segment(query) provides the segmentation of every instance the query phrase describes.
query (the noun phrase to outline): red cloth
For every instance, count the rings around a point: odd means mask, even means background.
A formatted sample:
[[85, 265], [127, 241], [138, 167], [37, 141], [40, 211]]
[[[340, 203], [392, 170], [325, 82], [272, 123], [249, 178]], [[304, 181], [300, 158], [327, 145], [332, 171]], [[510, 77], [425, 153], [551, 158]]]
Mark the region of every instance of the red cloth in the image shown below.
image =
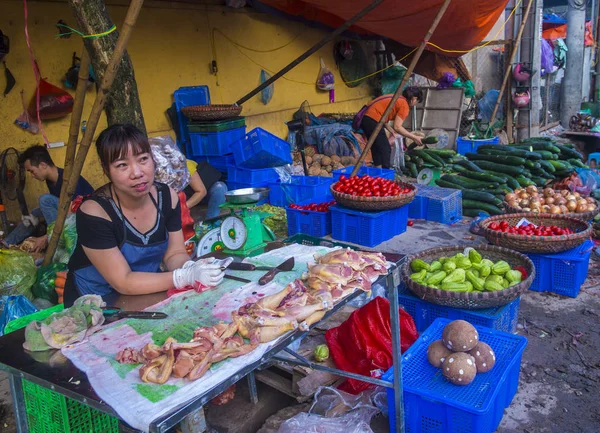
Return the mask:
[[192, 217], [189, 209], [186, 203], [186, 197], [184, 192], [180, 191], [178, 194], [180, 202], [181, 211], [182, 227], [183, 234], [186, 241], [193, 237], [195, 235], [194, 226], [194, 221]]
[[[542, 37], [547, 40], [566, 39], [567, 33], [567, 23], [562, 25], [545, 29], [542, 33]], [[585, 46], [592, 46], [595, 44], [593, 35], [591, 21], [587, 21], [585, 27], [584, 40]]]
[[[339, 326], [328, 330], [326, 334], [326, 340], [332, 357], [339, 369], [349, 372], [370, 376], [372, 371], [380, 369], [385, 372], [393, 365], [390, 317], [390, 305], [388, 299], [377, 297], [361, 308], [353, 312], [347, 320]], [[401, 352], [405, 352], [418, 338], [418, 333], [413, 318], [403, 310], [399, 308], [401, 337]], [[374, 386], [365, 382], [349, 379], [338, 388], [353, 395]]]

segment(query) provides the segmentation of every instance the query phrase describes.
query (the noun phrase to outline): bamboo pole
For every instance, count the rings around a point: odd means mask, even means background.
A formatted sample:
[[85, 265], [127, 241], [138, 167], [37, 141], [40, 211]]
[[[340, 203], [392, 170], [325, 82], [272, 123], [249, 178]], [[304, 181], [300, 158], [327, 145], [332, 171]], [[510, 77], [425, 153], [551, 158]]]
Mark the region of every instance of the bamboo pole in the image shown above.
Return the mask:
[[[130, 4], [112, 56], [107, 67], [87, 122], [87, 126], [72, 167], [69, 179], [62, 179], [68, 182], [67, 190], [64, 199], [60, 201], [58, 209], [58, 215], [54, 226], [63, 227], [68, 211], [70, 203], [70, 199], [73, 195], [98, 124], [106, 102], [107, 97], [115, 77], [122, 58], [143, 4], [144, 0], [132, 0]], [[45, 257], [44, 263], [50, 262], [54, 253], [49, 247]]]
[[452, 0], [445, 0], [423, 40], [420, 44], [417, 51], [413, 57], [407, 71], [404, 76], [393, 97], [389, 103], [386, 109], [362, 152], [360, 157], [351, 174], [351, 176], [355, 176], [362, 165], [377, 136], [386, 122], [389, 115], [396, 102], [402, 93], [404, 87], [408, 81], [422, 54], [433, 33], [441, 20]]
[[524, 30], [526, 24], [530, 14], [530, 11], [535, 0], [529, 0], [529, 2], [518, 31], [517, 37], [516, 37], [510, 57], [509, 57], [507, 66], [503, 80], [496, 103], [494, 109], [490, 118], [490, 125], [494, 125], [494, 120], [498, 111], [504, 93], [506, 89], [512, 68], [512, 63], [515, 56], [518, 50], [519, 46]]
[[[85, 99], [89, 74], [90, 63], [90, 58], [83, 43], [83, 51], [80, 63], [71, 120], [64, 164], [63, 181], [60, 194], [59, 204], [64, 203], [67, 198], [67, 190], [71, 172], [76, 153], [76, 148]], [[43, 265], [47, 265], [51, 263], [64, 227], [64, 220], [60, 221], [57, 218], [45, 255]]]

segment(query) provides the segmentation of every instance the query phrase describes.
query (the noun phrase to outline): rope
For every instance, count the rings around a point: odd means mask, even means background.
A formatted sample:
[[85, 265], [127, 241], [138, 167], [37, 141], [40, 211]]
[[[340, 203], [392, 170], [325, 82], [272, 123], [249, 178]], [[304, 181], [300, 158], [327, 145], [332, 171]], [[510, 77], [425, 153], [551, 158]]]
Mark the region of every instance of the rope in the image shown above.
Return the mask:
[[57, 26], [63, 27], [68, 29], [71, 30], [70, 32], [62, 33], [56, 35], [56, 39], [62, 36], [74, 34], [78, 34], [80, 36], [84, 39], [93, 38], [97, 38], [105, 36], [115, 31], [116, 31], [116, 25], [112, 24], [114, 25], [108, 30], [104, 32], [95, 34], [87, 35], [86, 35], [79, 31], [67, 25], [58, 22]]

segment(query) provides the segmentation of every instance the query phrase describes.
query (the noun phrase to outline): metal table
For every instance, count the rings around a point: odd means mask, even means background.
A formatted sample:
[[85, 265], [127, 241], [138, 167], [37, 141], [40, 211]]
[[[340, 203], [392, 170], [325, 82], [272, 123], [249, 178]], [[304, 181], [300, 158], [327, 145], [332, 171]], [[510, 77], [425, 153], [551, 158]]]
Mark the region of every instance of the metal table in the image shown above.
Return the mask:
[[[252, 402], [258, 401], [253, 371], [272, 360], [299, 364], [326, 371], [341, 376], [360, 380], [394, 389], [395, 393], [396, 433], [404, 433], [404, 425], [400, 346], [400, 336], [398, 310], [398, 286], [400, 282], [400, 265], [404, 259], [404, 255], [384, 253], [387, 259], [394, 264], [387, 276], [381, 276], [375, 284], [380, 284], [387, 288], [390, 300], [394, 369], [394, 384], [380, 380], [314, 364], [286, 348], [294, 341], [305, 336], [308, 332], [297, 331], [286, 335], [256, 362], [241, 369], [238, 373], [180, 406], [174, 408], [170, 413], [155, 420], [150, 424], [150, 433], [162, 433], [188, 418], [188, 422], [208, 402], [247, 375], [248, 377]], [[58, 351], [30, 353], [23, 350], [24, 328], [0, 337], [0, 368], [8, 373], [14, 409], [15, 420], [18, 433], [24, 433], [28, 431], [22, 383], [24, 379], [59, 393], [67, 397], [118, 418], [116, 412], [99, 398], [88, 381], [87, 376]], [[147, 308], [165, 299], [166, 292], [151, 295], [135, 296], [116, 295], [112, 298], [104, 298], [108, 304], [132, 311]], [[325, 320], [349, 302], [361, 295], [362, 291], [357, 291], [336, 304], [321, 320]], [[276, 356], [284, 350], [295, 358]]]

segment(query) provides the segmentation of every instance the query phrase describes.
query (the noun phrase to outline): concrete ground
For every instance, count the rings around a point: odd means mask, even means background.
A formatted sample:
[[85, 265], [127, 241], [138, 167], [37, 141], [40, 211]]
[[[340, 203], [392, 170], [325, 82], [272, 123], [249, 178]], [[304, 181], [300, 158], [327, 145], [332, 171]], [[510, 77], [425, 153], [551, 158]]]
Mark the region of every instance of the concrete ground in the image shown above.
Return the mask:
[[[547, 293], [527, 292], [522, 296], [517, 333], [528, 338], [528, 345], [523, 355], [518, 392], [504, 414], [497, 433], [590, 433], [600, 431], [600, 406], [597, 402], [597, 396], [600, 392], [600, 292], [600, 262], [596, 262], [593, 251], [588, 276], [577, 298], [567, 298]], [[206, 415], [212, 432], [225, 433], [276, 433], [281, 423], [298, 412], [307, 410], [307, 404], [299, 405], [291, 398], [259, 383], [259, 405], [249, 404], [246, 380], [238, 382], [236, 399], [223, 406], [208, 405]], [[377, 250], [412, 253], [435, 246], [484, 243], [484, 239], [469, 233], [470, 220], [451, 226], [418, 221], [403, 234], [377, 247]], [[15, 432], [7, 380], [0, 375], [0, 433], [11, 433]], [[388, 432], [387, 418], [380, 414], [373, 419], [371, 426], [375, 433]]]

